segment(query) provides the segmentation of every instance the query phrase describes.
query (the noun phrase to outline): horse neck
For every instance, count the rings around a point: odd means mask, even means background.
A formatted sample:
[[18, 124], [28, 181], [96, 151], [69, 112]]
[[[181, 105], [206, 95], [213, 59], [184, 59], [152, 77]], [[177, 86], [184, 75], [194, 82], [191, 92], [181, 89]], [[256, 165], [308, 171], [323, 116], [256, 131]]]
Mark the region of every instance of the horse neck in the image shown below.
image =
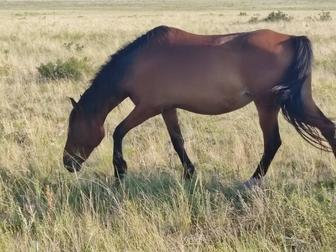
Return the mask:
[[88, 111], [92, 116], [99, 124], [103, 125], [105, 121], [108, 114], [126, 98], [126, 97], [121, 96], [107, 95], [103, 93], [102, 92], [100, 96], [99, 93], [95, 95], [89, 94], [89, 92], [85, 92], [87, 93], [84, 93], [79, 102], [79, 103], [83, 108], [84, 106], [84, 110]]
[[108, 114], [123, 101], [126, 97], [114, 97], [112, 98], [106, 102], [107, 103], [103, 106], [100, 117], [101, 119], [102, 125], [104, 123]]

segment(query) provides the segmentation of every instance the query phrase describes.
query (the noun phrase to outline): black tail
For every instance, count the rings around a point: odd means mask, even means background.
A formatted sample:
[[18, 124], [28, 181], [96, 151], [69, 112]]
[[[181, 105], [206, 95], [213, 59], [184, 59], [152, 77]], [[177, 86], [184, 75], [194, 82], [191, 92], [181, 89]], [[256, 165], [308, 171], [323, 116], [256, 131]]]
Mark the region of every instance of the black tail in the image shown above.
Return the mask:
[[[293, 62], [289, 68], [284, 83], [276, 86], [272, 89], [277, 96], [285, 119], [293, 125], [298, 133], [309, 143], [318, 148], [325, 151], [330, 151], [329, 146], [325, 144], [325, 139], [321, 136], [316, 128], [307, 123], [307, 115], [304, 114], [304, 106], [302, 98], [301, 91], [306, 81], [311, 75], [311, 70], [313, 58], [312, 46], [309, 39], [304, 36], [293, 36], [291, 39], [293, 42], [295, 53]], [[305, 88], [310, 88], [310, 86], [305, 86]]]

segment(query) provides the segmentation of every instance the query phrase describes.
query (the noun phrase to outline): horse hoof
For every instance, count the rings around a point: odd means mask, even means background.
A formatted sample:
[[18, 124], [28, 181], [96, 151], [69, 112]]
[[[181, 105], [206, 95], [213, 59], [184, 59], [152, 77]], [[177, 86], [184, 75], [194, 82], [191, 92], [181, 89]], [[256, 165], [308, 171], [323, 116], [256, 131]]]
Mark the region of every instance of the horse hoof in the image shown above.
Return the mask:
[[116, 180], [123, 181], [124, 180], [127, 173], [125, 172], [118, 172], [116, 170], [114, 175]]
[[244, 188], [251, 190], [252, 189], [256, 187], [260, 187], [262, 184], [262, 180], [260, 179], [254, 178], [252, 178], [243, 183]]
[[115, 176], [115, 180], [114, 184], [118, 187], [123, 187], [125, 184], [125, 175], [127, 174], [120, 174], [117, 176]]
[[195, 173], [195, 169], [193, 168], [194, 169], [189, 169], [185, 171], [183, 175], [183, 179], [187, 180], [191, 180], [193, 177]]
[[114, 159], [113, 162], [114, 169], [115, 173], [115, 177], [120, 178], [121, 178], [126, 174], [127, 170], [127, 164], [125, 160], [121, 158], [117, 159]]

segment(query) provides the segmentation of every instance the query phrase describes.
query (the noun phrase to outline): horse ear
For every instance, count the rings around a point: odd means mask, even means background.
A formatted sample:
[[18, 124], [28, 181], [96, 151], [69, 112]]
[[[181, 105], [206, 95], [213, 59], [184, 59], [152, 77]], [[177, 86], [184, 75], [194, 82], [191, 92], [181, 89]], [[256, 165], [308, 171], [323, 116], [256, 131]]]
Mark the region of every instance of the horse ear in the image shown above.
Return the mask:
[[73, 98], [69, 97], [70, 100], [74, 109], [75, 108], [77, 107], [77, 103]]

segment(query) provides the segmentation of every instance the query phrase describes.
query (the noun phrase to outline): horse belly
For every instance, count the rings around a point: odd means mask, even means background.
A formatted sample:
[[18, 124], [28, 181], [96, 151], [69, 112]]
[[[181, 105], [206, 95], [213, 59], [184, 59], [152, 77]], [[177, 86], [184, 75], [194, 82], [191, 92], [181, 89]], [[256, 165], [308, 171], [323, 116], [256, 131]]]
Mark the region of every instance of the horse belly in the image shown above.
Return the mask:
[[230, 112], [246, 105], [253, 100], [244, 82], [240, 77], [239, 68], [232, 60], [230, 65], [225, 61], [216, 61], [218, 60], [212, 62], [205, 67], [205, 66], [194, 69], [192, 77], [189, 76], [188, 78], [184, 76], [180, 79], [176, 79], [174, 83], [169, 86], [179, 92], [176, 98], [179, 99], [176, 106], [196, 113], [207, 114], [220, 114]]
[[180, 96], [180, 101], [177, 102], [176, 107], [190, 111], [196, 113], [203, 114], [207, 114], [211, 115], [227, 113], [233, 111], [242, 107], [253, 101], [248, 91], [243, 89], [232, 92], [226, 92], [225, 94], [220, 92], [216, 92], [216, 90], [211, 90], [202, 92], [194, 93], [190, 92]]

